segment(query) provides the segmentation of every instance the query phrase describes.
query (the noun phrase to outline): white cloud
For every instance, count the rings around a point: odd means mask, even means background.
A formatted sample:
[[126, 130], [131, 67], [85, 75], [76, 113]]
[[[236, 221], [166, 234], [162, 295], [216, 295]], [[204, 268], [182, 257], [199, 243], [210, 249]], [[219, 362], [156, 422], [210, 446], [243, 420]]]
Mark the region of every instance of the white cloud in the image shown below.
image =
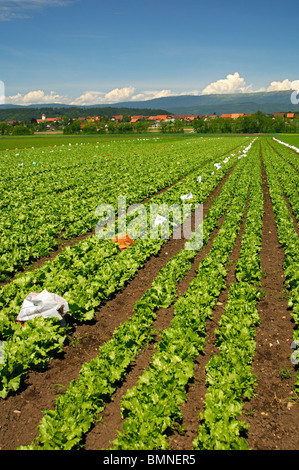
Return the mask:
[[30, 91], [24, 94], [18, 93], [5, 99], [6, 104], [27, 105], [57, 103], [81, 106], [103, 104], [115, 104], [126, 101], [130, 102], [143, 101], [145, 102], [152, 99], [174, 96], [189, 95], [198, 96], [208, 94], [218, 94], [237, 93], [288, 90], [299, 90], [299, 80], [291, 81], [288, 79], [281, 81], [272, 81], [269, 86], [253, 90], [251, 85], [247, 86], [244, 79], [237, 72], [232, 75], [227, 75], [226, 79], [219, 80], [210, 84], [201, 92], [197, 90], [178, 92], [174, 92], [169, 89], [136, 91], [136, 88], [132, 86], [117, 88], [105, 92], [92, 90], [86, 91], [76, 98], [60, 95], [54, 91], [46, 92], [39, 90]]
[[48, 94], [41, 90], [31, 91], [23, 95], [19, 93], [15, 95], [6, 97], [5, 102], [6, 104], [25, 105], [55, 103], [65, 103], [68, 101], [68, 97], [61, 96], [56, 93], [52, 91]]
[[76, 105], [81, 106], [95, 104], [101, 104], [103, 99], [104, 93], [92, 91], [87, 91], [82, 94], [74, 100], [69, 103], [72, 105]]
[[132, 101], [144, 101], [153, 99], [158, 98], [171, 96], [175, 95], [170, 91], [172, 90], [165, 90], [145, 91], [144, 91], [140, 93], [136, 94], [132, 97]]
[[116, 88], [106, 93], [102, 92], [94, 91], [87, 91], [71, 102], [70, 104], [75, 105], [80, 105], [105, 104], [116, 103], [122, 101], [127, 101], [131, 100], [133, 95], [135, 91], [135, 87], [126, 87], [122, 88]]
[[126, 101], [131, 99], [135, 91], [135, 87], [125, 87], [120, 89], [116, 88], [105, 94], [105, 102], [108, 103], [113, 103], [122, 101]]
[[284, 79], [283, 81], [272, 81], [268, 87], [262, 87], [253, 91], [252, 85], [247, 86], [244, 78], [239, 75], [238, 71], [233, 74], [229, 74], [225, 79], [221, 79], [211, 83], [204, 88], [201, 95], [212, 94], [244, 93], [256, 92], [269, 91], [267, 92], [273, 91], [294, 90], [299, 89], [299, 80], [292, 81], [288, 79]]
[[115, 88], [107, 92], [94, 91], [90, 90], [83, 93], [81, 95], [74, 99], [67, 96], [62, 96], [53, 91], [46, 93], [42, 90], [29, 91], [25, 94], [18, 93], [14, 95], [6, 97], [5, 104], [25, 105], [55, 103], [60, 103], [80, 106], [102, 104], [113, 104], [125, 101], [145, 101], [157, 98], [161, 98], [170, 96], [189, 95], [199, 96], [199, 90], [188, 91], [176, 93], [168, 89], [143, 91], [136, 93], [136, 89], [132, 86], [129, 87]]
[[0, 0], [0, 21], [11, 21], [15, 19], [30, 18], [34, 10], [37, 10], [45, 7], [64, 6], [68, 5], [70, 2], [70, 0], [51, 0], [51, 3], [47, 0]]
[[62, 103], [80, 106], [98, 104], [111, 104], [123, 101], [131, 101], [134, 97], [135, 87], [126, 87], [122, 88], [116, 88], [108, 92], [90, 91], [83, 92], [79, 97], [73, 99], [67, 96], [62, 96], [54, 91], [46, 93], [42, 90], [38, 90], [30, 91], [25, 94], [18, 93], [15, 95], [7, 96], [5, 100], [6, 104], [25, 105], [55, 103]]
[[241, 77], [237, 71], [233, 74], [228, 74], [226, 78], [218, 80], [207, 85], [202, 92], [203, 95], [208, 94], [219, 94], [240, 93], [251, 92], [251, 85], [246, 86], [245, 79]]
[[268, 85], [267, 91], [277, 91], [290, 90], [294, 90], [299, 89], [299, 80], [291, 81], [289, 79], [285, 79], [282, 81], [272, 81], [270, 85], [269, 87]]
[[109, 104], [119, 103], [125, 101], [145, 101], [157, 98], [172, 96], [183, 95], [188, 94], [197, 95], [200, 93], [196, 90], [189, 92], [175, 93], [168, 89], [147, 91], [143, 91], [139, 93], [135, 93], [136, 89], [130, 85], [129, 87], [117, 88], [105, 93], [96, 91], [89, 91], [85, 92], [77, 98], [70, 102], [70, 104], [75, 105]]
[[196, 90], [190, 91], [186, 91], [179, 93], [172, 92], [171, 90], [167, 89], [162, 89], [164, 90], [144, 91], [142, 92], [137, 94], [132, 97], [132, 101], [144, 101], [153, 99], [166, 97], [173, 96], [189, 95], [198, 96], [200, 91]]

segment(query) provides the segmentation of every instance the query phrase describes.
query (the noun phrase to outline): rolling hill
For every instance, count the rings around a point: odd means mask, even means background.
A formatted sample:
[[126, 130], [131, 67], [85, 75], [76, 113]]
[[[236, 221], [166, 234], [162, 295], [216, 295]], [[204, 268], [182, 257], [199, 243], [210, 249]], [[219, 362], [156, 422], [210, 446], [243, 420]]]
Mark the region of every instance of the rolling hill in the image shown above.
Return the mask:
[[223, 113], [236, 113], [240, 112], [247, 113], [253, 113], [259, 110], [268, 113], [278, 112], [299, 111], [299, 105], [293, 105], [291, 102], [291, 91], [281, 91], [279, 92], [269, 92], [247, 93], [212, 95], [205, 95], [193, 96], [189, 95], [173, 96], [145, 101], [139, 101], [117, 103], [117, 106], [126, 107], [142, 108], [146, 106], [148, 108], [159, 108], [166, 109], [170, 112], [176, 114], [210, 114], [215, 112], [219, 115]]

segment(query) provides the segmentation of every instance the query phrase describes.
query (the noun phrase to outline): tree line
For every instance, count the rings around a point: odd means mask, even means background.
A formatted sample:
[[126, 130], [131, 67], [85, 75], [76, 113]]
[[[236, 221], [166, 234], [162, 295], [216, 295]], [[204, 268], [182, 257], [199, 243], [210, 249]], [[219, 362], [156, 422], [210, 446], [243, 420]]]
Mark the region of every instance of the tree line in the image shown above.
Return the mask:
[[107, 106], [109, 107], [93, 107], [91, 108], [71, 106], [69, 107], [38, 107], [40, 108], [26, 107], [4, 108], [0, 107], [0, 122], [14, 121], [23, 122], [29, 122], [33, 119], [40, 119], [43, 113], [49, 118], [61, 117], [66, 116], [70, 119], [77, 119], [81, 117], [98, 116], [110, 118], [116, 115], [142, 115], [146, 116], [157, 115], [162, 115], [169, 114], [168, 111], [161, 109], [154, 109], [122, 108]]
[[[211, 133], [218, 134], [244, 134], [267, 133], [295, 133], [299, 132], [299, 115], [297, 114], [293, 120], [287, 119], [280, 116], [274, 117], [259, 111], [254, 114], [246, 116], [242, 116], [236, 119], [215, 117], [206, 119], [196, 119], [191, 122], [185, 122], [179, 119], [175, 119], [163, 121], [156, 125], [159, 132], [166, 133], [184, 133], [187, 127], [195, 132], [205, 134]], [[51, 123], [51, 127], [57, 130], [61, 130], [65, 135], [76, 134], [106, 134], [143, 133], [149, 131], [149, 128], [153, 126], [153, 121], [146, 119], [146, 114], [144, 119], [136, 122], [131, 122], [131, 114], [123, 114], [121, 122], [117, 122], [106, 115], [100, 116], [97, 121], [83, 120], [74, 119], [67, 116], [62, 116], [58, 121]], [[47, 131], [49, 124], [47, 121], [37, 122], [34, 118], [27, 122], [16, 122], [12, 125], [5, 122], [0, 123], [0, 135], [31, 135], [37, 132]]]
[[198, 119], [193, 122], [194, 130], [198, 133], [239, 133], [243, 134], [268, 133], [294, 133], [299, 132], [299, 115], [296, 115], [293, 120], [287, 119], [280, 116], [273, 117], [273, 115], [268, 115], [260, 111], [248, 116], [241, 116], [236, 119], [226, 118], [216, 118], [204, 120], [202, 119]]

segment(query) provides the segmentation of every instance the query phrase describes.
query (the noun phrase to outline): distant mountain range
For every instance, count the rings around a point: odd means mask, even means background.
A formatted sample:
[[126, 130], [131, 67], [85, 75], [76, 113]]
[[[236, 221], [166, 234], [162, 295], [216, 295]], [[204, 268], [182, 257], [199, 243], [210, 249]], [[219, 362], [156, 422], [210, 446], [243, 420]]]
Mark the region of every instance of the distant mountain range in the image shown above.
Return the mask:
[[117, 112], [117, 109], [129, 109], [140, 110], [141, 115], [143, 109], [164, 110], [171, 114], [211, 114], [215, 113], [219, 115], [226, 113], [253, 113], [259, 111], [267, 113], [280, 112], [299, 112], [299, 105], [295, 105], [291, 103], [291, 91], [279, 91], [275, 92], [266, 92], [246, 93], [201, 95], [197, 96], [189, 95], [183, 95], [160, 98], [144, 101], [132, 101], [109, 104], [102, 104], [86, 106], [74, 106], [54, 103], [48, 104], [33, 104], [29, 106], [4, 105], [0, 105], [0, 121], [1, 119], [1, 110], [8, 109], [32, 108], [39, 109], [54, 108], [58, 110], [62, 108], [77, 108], [78, 110], [99, 109], [113, 107]]
[[123, 102], [115, 104], [114, 106], [122, 107], [147, 108], [160, 108], [165, 109], [174, 114], [213, 114], [214, 112], [219, 115], [226, 113], [253, 113], [259, 111], [267, 113], [295, 111], [299, 111], [299, 105], [293, 105], [291, 102], [291, 91], [281, 91], [279, 92], [238, 93], [236, 94], [218, 94], [194, 96], [190, 95], [173, 96], [145, 101]]

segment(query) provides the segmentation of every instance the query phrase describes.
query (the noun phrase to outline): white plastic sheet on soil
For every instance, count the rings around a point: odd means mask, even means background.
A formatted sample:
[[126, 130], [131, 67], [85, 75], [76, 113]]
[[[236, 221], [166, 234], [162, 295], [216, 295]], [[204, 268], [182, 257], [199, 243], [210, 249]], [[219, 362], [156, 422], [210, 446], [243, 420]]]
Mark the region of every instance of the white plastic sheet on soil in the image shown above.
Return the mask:
[[63, 298], [56, 294], [49, 293], [45, 288], [41, 293], [31, 293], [27, 296], [23, 302], [20, 312], [17, 318], [17, 321], [27, 321], [37, 317], [43, 316], [45, 318], [56, 317], [60, 320], [62, 320], [62, 315], [69, 311], [68, 303]]

